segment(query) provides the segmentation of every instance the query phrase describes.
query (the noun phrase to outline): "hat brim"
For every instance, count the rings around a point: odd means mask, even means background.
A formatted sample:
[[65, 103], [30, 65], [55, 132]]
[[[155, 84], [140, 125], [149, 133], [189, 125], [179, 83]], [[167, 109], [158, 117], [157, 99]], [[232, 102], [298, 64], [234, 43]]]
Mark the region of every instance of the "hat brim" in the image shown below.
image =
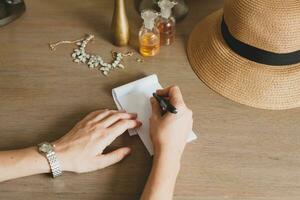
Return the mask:
[[239, 103], [258, 108], [277, 110], [300, 107], [300, 64], [285, 66], [272, 66], [256, 63], [240, 56], [231, 50], [224, 41], [221, 34], [221, 23], [223, 12], [223, 8], [208, 16], [197, 25], [192, 32], [189, 38], [187, 49], [188, 58], [193, 69], [199, 78], [210, 88], [223, 96]]

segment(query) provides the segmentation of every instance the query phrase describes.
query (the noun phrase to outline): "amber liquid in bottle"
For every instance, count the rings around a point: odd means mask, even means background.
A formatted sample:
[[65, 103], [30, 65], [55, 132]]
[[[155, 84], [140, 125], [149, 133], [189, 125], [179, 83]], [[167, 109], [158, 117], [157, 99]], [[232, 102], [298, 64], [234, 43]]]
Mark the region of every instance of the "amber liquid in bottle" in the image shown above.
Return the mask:
[[172, 18], [167, 19], [161, 18], [160, 18], [157, 23], [157, 26], [160, 32], [160, 41], [161, 45], [170, 45], [174, 42], [175, 38], [175, 31], [176, 33], [175, 24], [175, 20]]
[[155, 27], [153, 30], [149, 30], [145, 28], [143, 28], [140, 32], [139, 37], [140, 49], [140, 53], [144, 56], [154, 56], [159, 53], [160, 47], [160, 36], [159, 32]]

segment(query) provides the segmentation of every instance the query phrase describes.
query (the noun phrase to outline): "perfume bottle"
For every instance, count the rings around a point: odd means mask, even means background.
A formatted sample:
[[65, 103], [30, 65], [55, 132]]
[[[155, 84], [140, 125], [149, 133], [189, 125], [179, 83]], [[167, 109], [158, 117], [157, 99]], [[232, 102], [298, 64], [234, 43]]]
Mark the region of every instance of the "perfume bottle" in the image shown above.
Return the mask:
[[158, 13], [152, 10], [146, 10], [141, 13], [141, 16], [144, 21], [144, 23], [140, 30], [139, 34], [140, 54], [144, 56], [152, 56], [157, 55], [160, 49], [160, 35], [159, 31], [155, 26], [155, 21], [158, 17]]
[[161, 12], [159, 19], [157, 21], [157, 26], [160, 32], [160, 37], [161, 45], [171, 45], [175, 39], [175, 31], [176, 33], [175, 24], [175, 19], [172, 15], [172, 8], [178, 3], [168, 0], [160, 0], [158, 3], [159, 8], [160, 6]]

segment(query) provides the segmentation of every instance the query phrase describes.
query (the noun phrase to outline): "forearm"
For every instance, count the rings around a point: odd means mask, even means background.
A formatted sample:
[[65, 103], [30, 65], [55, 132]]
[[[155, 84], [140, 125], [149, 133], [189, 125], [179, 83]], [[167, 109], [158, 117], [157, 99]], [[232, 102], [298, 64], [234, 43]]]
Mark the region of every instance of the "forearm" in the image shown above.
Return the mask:
[[173, 154], [166, 154], [162, 153], [154, 156], [152, 169], [141, 198], [143, 200], [168, 200], [172, 199], [175, 185], [177, 176], [179, 172], [180, 168], [180, 158], [171, 156], [169, 156]]
[[24, 149], [7, 151], [0, 151], [0, 182], [16, 178], [28, 176], [36, 174], [47, 173], [51, 172], [50, 171], [49, 165], [47, 162], [46, 158], [39, 153], [36, 147], [32, 147]]

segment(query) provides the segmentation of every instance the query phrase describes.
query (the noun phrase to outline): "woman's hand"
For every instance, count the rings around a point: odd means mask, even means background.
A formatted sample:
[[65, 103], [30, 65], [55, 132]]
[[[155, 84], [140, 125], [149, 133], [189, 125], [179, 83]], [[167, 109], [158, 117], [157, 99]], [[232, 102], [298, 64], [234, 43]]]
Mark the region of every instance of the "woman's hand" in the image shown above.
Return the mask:
[[188, 109], [183, 100], [180, 90], [176, 85], [162, 90], [158, 90], [157, 94], [165, 97], [177, 108], [178, 114], [166, 113], [162, 116], [160, 107], [157, 101], [153, 98], [151, 98], [152, 110], [152, 115], [150, 119], [150, 132], [154, 148], [154, 155], [152, 169], [141, 198], [143, 200], [171, 200], [172, 198], [176, 180], [180, 167], [180, 159], [185, 146], [188, 133], [192, 131], [193, 120], [192, 115], [192, 111]]
[[173, 158], [176, 154], [180, 158], [183, 152], [186, 142], [187, 134], [192, 131], [193, 121], [192, 115], [192, 111], [185, 105], [180, 89], [176, 86], [172, 86], [159, 91], [158, 89], [157, 94], [165, 97], [169, 99], [170, 103], [176, 107], [178, 112], [177, 114], [173, 114], [168, 112], [161, 116], [161, 110], [159, 104], [153, 97], [151, 98], [152, 110], [152, 115], [150, 119], [150, 132], [152, 140], [154, 147], [155, 154], [162, 154], [160, 153], [172, 154]]
[[114, 141], [114, 140], [128, 129], [136, 128], [142, 124], [136, 120], [137, 116], [136, 114], [122, 112], [110, 110], [102, 110], [93, 112], [88, 115], [81, 121], [68, 133], [59, 140], [54, 142], [56, 152], [63, 171], [69, 171], [79, 173], [94, 171], [114, 164], [120, 161], [130, 153], [130, 149], [127, 147], [120, 148], [112, 152], [105, 154], [103, 154], [104, 149]]

